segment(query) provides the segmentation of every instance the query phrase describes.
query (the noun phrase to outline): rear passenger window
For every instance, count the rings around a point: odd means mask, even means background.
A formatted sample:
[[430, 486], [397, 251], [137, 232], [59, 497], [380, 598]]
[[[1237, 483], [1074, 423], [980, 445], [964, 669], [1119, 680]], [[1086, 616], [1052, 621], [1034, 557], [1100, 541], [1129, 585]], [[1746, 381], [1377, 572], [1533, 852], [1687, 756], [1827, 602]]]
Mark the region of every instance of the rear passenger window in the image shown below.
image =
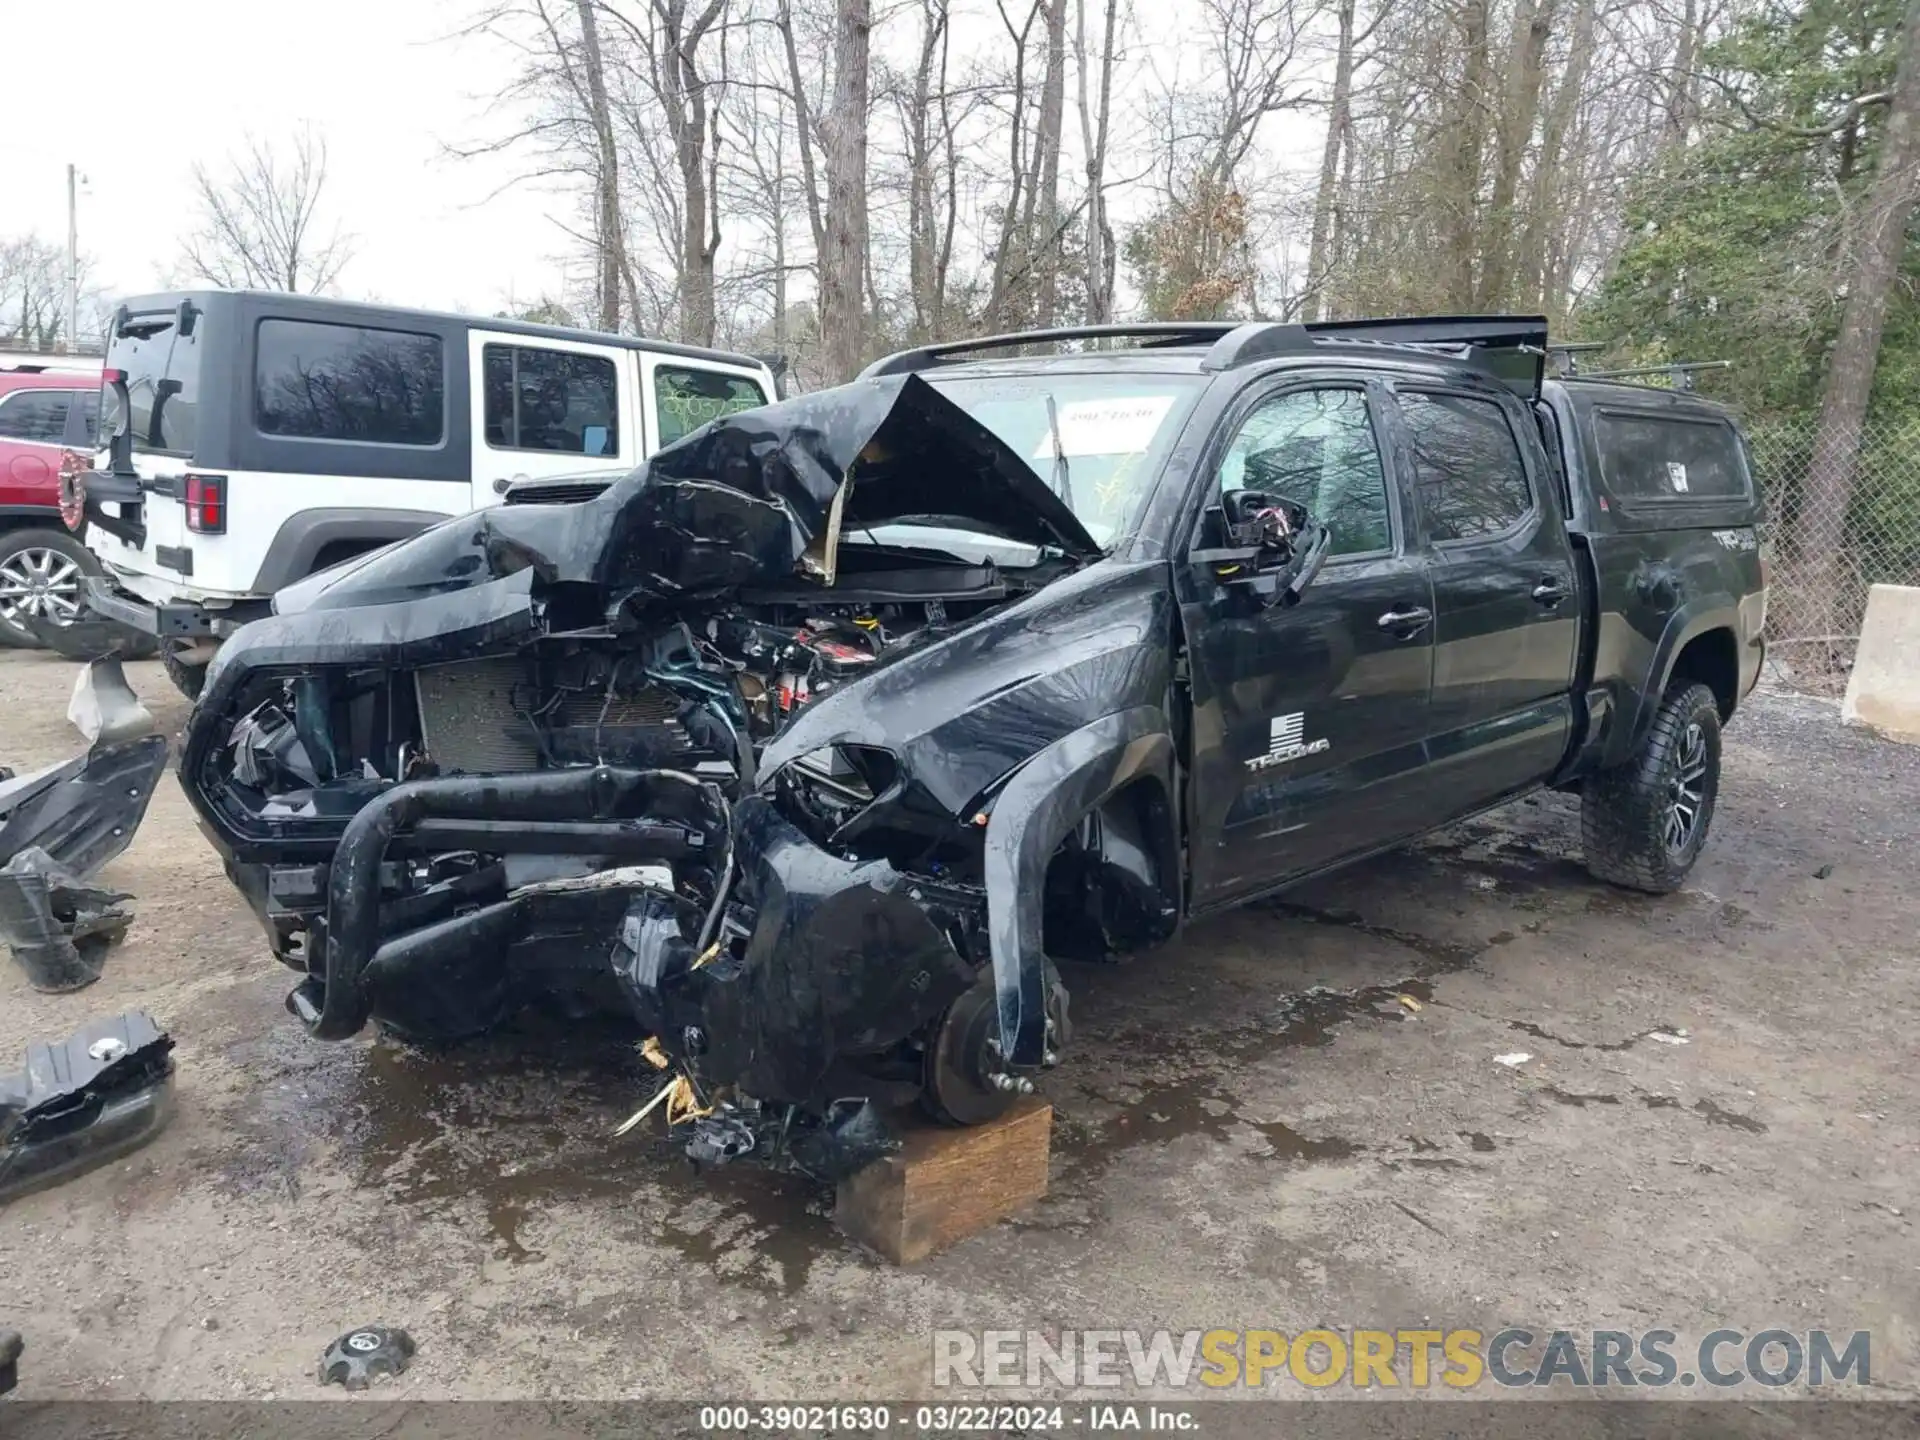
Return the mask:
[[487, 344], [483, 347], [484, 435], [489, 448], [601, 456], [617, 455], [619, 448], [617, 368], [607, 357], [530, 347]]
[[1749, 492], [1746, 473], [1732, 428], [1717, 421], [1602, 412], [1598, 415], [1595, 431], [1606, 489], [1622, 499], [1743, 497]]
[[716, 418], [753, 409], [768, 402], [760, 386], [751, 379], [709, 371], [660, 365], [655, 371], [654, 385], [659, 418], [661, 448], [671, 444]]
[[259, 324], [255, 377], [255, 414], [258, 431], [269, 436], [414, 446], [437, 445], [444, 435], [443, 344], [438, 337], [402, 331], [300, 321], [264, 320]]
[[1503, 408], [1494, 401], [1459, 396], [1412, 392], [1398, 397], [1412, 443], [1416, 481], [1431, 538], [1437, 542], [1495, 536], [1513, 527], [1532, 510], [1532, 498], [1522, 455]]
[[0, 398], [0, 439], [52, 443], [60, 443], [73, 396], [71, 391], [25, 389]]
[[1220, 467], [1221, 491], [1248, 489], [1281, 496], [1301, 505], [1331, 530], [1331, 557], [1389, 550], [1391, 539], [1384, 471], [1362, 391], [1345, 389], [1293, 390], [1259, 404], [1236, 434]]

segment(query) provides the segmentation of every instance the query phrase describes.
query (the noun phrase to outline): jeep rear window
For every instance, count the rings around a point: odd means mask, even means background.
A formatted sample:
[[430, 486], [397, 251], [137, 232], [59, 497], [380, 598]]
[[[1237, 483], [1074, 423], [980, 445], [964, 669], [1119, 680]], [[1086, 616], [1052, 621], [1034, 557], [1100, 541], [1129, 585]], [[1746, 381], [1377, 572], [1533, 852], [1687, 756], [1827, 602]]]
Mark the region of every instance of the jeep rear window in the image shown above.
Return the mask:
[[431, 335], [361, 326], [269, 319], [259, 323], [254, 382], [254, 413], [258, 431], [268, 436], [410, 446], [437, 446], [445, 433], [445, 385], [442, 341]]
[[1041, 372], [973, 377], [927, 377], [932, 386], [1000, 438], [1056, 493], [1062, 493], [1090, 535], [1104, 547], [1131, 532], [1150, 484], [1202, 385], [1198, 378], [1171, 374], [1048, 374]]
[[[104, 366], [125, 374], [129, 401], [132, 448], [135, 452], [191, 456], [195, 447], [201, 343], [209, 322], [201, 311], [187, 336], [180, 335], [174, 314], [135, 316], [111, 339]], [[113, 387], [102, 386], [100, 435], [113, 435], [120, 424]]]
[[1622, 499], [1718, 499], [1746, 496], [1750, 489], [1736, 436], [1730, 426], [1718, 420], [1669, 417], [1600, 410], [1594, 429], [1603, 478], [1610, 493]]
[[760, 384], [748, 378], [699, 369], [659, 365], [655, 371], [654, 384], [658, 413], [661, 449], [672, 444], [715, 419], [756, 408], [768, 402]]

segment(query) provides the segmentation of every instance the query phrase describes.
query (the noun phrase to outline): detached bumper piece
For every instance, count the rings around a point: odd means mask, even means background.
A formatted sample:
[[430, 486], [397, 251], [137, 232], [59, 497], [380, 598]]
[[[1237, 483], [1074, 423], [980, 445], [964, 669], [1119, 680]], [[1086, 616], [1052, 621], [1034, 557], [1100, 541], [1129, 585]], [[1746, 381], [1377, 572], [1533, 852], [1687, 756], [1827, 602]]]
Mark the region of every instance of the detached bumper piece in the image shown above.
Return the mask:
[[0, 782], [0, 934], [37, 989], [56, 993], [80, 988], [98, 978], [108, 948], [123, 934], [130, 917], [118, 905], [131, 896], [88, 886], [85, 880], [126, 848], [143, 818], [168, 757], [167, 738], [150, 733], [154, 720], [128, 686], [117, 657], [95, 660], [78, 677], [68, 716], [92, 744], [84, 754], [36, 772]]
[[133, 917], [122, 905], [131, 895], [90, 886], [38, 847], [29, 847], [0, 867], [0, 936], [36, 991], [62, 993], [83, 988], [99, 979], [108, 951], [124, 934]]
[[28, 1046], [25, 1071], [0, 1077], [0, 1203], [70, 1178], [136, 1149], [158, 1133], [170, 1112], [173, 1040], [146, 1013], [134, 1011], [90, 1023], [62, 1042]]
[[151, 638], [116, 620], [88, 612], [69, 622], [59, 623], [38, 615], [24, 614], [17, 618], [42, 646], [69, 660], [88, 661], [105, 656], [136, 657], [153, 652]]

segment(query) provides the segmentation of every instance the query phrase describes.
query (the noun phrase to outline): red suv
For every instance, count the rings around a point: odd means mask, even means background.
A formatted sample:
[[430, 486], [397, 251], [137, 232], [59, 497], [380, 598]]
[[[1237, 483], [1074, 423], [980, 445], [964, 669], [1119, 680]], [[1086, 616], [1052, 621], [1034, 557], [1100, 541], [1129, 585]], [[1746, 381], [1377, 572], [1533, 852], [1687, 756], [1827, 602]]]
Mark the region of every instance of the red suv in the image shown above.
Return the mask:
[[71, 622], [82, 612], [82, 575], [101, 573], [98, 561], [62, 523], [59, 504], [59, 474], [64, 450], [91, 459], [100, 400], [98, 371], [29, 366], [0, 370], [0, 646], [35, 647], [39, 643], [18, 619], [28, 613], [59, 623]]

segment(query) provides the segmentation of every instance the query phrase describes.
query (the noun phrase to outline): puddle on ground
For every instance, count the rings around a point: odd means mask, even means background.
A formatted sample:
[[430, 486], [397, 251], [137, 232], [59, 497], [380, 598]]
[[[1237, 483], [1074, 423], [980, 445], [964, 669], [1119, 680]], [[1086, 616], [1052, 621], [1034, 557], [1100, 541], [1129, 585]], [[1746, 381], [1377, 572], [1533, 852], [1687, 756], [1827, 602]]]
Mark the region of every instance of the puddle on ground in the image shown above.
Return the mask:
[[[1096, 1121], [1082, 1121], [1057, 1112], [1053, 1148], [1075, 1165], [1104, 1167], [1116, 1154], [1139, 1144], [1168, 1142], [1195, 1133], [1219, 1143], [1231, 1143], [1235, 1128], [1251, 1129], [1266, 1139], [1269, 1157], [1296, 1162], [1340, 1161], [1378, 1148], [1341, 1136], [1310, 1136], [1278, 1121], [1257, 1121], [1240, 1114], [1224, 1082], [1240, 1067], [1282, 1048], [1330, 1046], [1340, 1028], [1361, 1018], [1401, 1024], [1415, 1014], [1402, 997], [1422, 1006], [1434, 1003], [1432, 977], [1465, 969], [1489, 948], [1515, 940], [1514, 932], [1503, 931], [1480, 943], [1443, 940], [1366, 922], [1356, 912], [1322, 909], [1283, 899], [1268, 899], [1252, 907], [1306, 923], [1337, 926], [1398, 945], [1420, 957], [1415, 973], [1393, 982], [1345, 990], [1317, 987], [1284, 995], [1253, 1027], [1170, 1038], [1158, 1033], [1141, 1037], [1141, 1044], [1151, 1048], [1157, 1069], [1177, 1075], [1140, 1088], [1129, 1085], [1117, 1113]], [[1110, 1031], [1103, 1038], [1109, 1047], [1127, 1049], [1128, 1036]], [[1467, 1162], [1430, 1155], [1432, 1168], [1451, 1168]], [[1096, 1103], [1112, 1104], [1093, 1083], [1087, 1091]], [[1408, 1136], [1417, 1153], [1425, 1143]]]
[[1596, 883], [1581, 863], [1574, 858], [1551, 851], [1524, 836], [1501, 827], [1468, 822], [1445, 832], [1445, 838], [1420, 843], [1413, 852], [1437, 867], [1460, 873], [1471, 872], [1487, 877], [1508, 894], [1566, 893], [1570, 888], [1589, 892]]
[[1197, 1075], [1189, 1081], [1149, 1086], [1109, 1117], [1090, 1124], [1057, 1113], [1052, 1150], [1075, 1166], [1102, 1169], [1122, 1152], [1139, 1145], [1165, 1143], [1190, 1135], [1201, 1135], [1216, 1143], [1231, 1144], [1235, 1129], [1245, 1128], [1262, 1136], [1268, 1148], [1265, 1158], [1304, 1162], [1342, 1160], [1360, 1153], [1367, 1147], [1339, 1136], [1310, 1136], [1282, 1122], [1253, 1120], [1238, 1113], [1234, 1102], [1219, 1090], [1218, 1075]]
[[1499, 940], [1475, 943], [1444, 940], [1367, 922], [1355, 911], [1322, 909], [1283, 899], [1256, 901], [1253, 908], [1315, 924], [1335, 925], [1402, 946], [1420, 956], [1426, 963], [1417, 970], [1420, 975], [1432, 975], [1464, 969], [1491, 944], [1504, 943]]
[[849, 1253], [827, 1215], [822, 1189], [802, 1177], [774, 1174], [747, 1165], [697, 1172], [655, 1124], [620, 1138], [613, 1129], [657, 1089], [660, 1076], [637, 1056], [630, 1032], [575, 1025], [556, 1030], [532, 1020], [470, 1044], [430, 1051], [382, 1038], [367, 1046], [319, 1047], [298, 1037], [320, 1063], [292, 1063], [298, 1084], [268, 1095], [256, 1122], [272, 1131], [324, 1132], [339, 1143], [339, 1160], [360, 1187], [381, 1190], [395, 1201], [463, 1227], [477, 1214], [494, 1258], [520, 1265], [546, 1258], [526, 1233], [548, 1207], [582, 1199], [606, 1203], [671, 1249], [733, 1281], [771, 1294], [798, 1291], [820, 1253]]
[[1691, 1107], [1694, 1112], [1701, 1115], [1710, 1124], [1723, 1126], [1757, 1134], [1767, 1133], [1768, 1127], [1757, 1118], [1722, 1108], [1710, 1100], [1702, 1098]]
[[1554, 1085], [1542, 1086], [1540, 1092], [1557, 1103], [1577, 1108], [1584, 1108], [1590, 1104], [1599, 1105], [1618, 1105], [1620, 1101], [1617, 1095], [1601, 1092], [1573, 1092]]
[[1533, 1022], [1508, 1020], [1509, 1028], [1567, 1049], [1617, 1053], [1629, 1050], [1655, 1034], [1675, 1035], [1682, 1033], [1680, 1028], [1667, 1024], [1656, 1025], [1618, 1041], [1605, 1042], [1572, 1040], [1553, 1033]]

